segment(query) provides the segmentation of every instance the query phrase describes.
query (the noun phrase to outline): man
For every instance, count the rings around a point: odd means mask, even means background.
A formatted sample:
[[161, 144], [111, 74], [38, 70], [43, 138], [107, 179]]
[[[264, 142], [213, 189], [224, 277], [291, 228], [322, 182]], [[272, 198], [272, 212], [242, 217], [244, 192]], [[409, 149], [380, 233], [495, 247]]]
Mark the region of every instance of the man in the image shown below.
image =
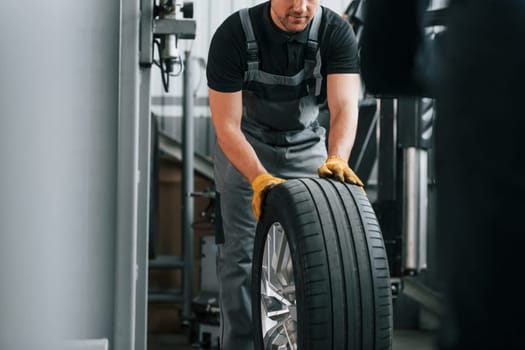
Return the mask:
[[[360, 84], [357, 45], [351, 26], [333, 11], [320, 6], [319, 0], [272, 0], [235, 13], [225, 20], [215, 33], [210, 46], [207, 70], [210, 107], [218, 144], [215, 160], [215, 175], [216, 187], [219, 194], [224, 242], [219, 246], [217, 259], [221, 310], [221, 350], [253, 350], [250, 294], [252, 253], [256, 224], [260, 217], [265, 193], [270, 188], [288, 178], [324, 176], [364, 186], [347, 164], [356, 132]], [[330, 113], [330, 128], [327, 150], [324, 129], [317, 121], [319, 105], [327, 100]]]

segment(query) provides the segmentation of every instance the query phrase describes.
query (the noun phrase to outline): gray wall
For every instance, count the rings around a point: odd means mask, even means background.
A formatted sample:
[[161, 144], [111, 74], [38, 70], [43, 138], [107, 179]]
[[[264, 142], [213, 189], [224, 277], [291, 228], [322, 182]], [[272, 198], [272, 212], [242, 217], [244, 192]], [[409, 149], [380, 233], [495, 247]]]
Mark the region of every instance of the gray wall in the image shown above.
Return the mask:
[[[48, 1], [1, 1], [0, 10], [0, 189], [0, 349], [43, 349], [44, 339], [65, 336], [76, 339], [110, 338], [112, 331], [113, 307], [114, 244], [116, 224], [116, 188], [119, 56], [119, 2], [102, 0], [80, 1], [52, 0]], [[27, 347], [27, 342], [34, 342], [40, 346]]]

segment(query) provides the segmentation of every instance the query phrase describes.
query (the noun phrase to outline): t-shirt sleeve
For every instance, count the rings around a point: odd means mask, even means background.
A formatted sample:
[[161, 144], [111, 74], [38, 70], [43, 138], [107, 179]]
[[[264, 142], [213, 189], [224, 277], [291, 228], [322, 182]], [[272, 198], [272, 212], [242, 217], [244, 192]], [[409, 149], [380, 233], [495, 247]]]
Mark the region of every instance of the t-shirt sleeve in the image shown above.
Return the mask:
[[326, 32], [328, 44], [326, 54], [326, 58], [322, 61], [326, 62], [326, 74], [347, 73], [359, 73], [360, 71], [359, 54], [357, 41], [353, 29], [349, 23], [339, 16], [334, 16], [331, 24], [329, 24]]
[[234, 13], [222, 23], [213, 35], [209, 49], [206, 69], [207, 83], [209, 88], [222, 92], [233, 92], [240, 91], [243, 85], [244, 71], [244, 62], [243, 58], [245, 54], [244, 44], [245, 40], [240, 23], [239, 13]]

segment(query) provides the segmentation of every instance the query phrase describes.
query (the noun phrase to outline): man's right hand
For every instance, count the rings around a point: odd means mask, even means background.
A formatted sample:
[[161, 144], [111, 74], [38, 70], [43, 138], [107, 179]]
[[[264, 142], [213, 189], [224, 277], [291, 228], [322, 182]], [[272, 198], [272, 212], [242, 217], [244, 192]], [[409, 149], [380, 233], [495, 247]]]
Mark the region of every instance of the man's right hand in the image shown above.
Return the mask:
[[258, 222], [261, 215], [263, 202], [268, 191], [270, 189], [274, 186], [286, 181], [280, 178], [275, 177], [268, 173], [263, 173], [259, 175], [252, 181], [251, 186], [253, 190], [252, 208], [256, 219]]

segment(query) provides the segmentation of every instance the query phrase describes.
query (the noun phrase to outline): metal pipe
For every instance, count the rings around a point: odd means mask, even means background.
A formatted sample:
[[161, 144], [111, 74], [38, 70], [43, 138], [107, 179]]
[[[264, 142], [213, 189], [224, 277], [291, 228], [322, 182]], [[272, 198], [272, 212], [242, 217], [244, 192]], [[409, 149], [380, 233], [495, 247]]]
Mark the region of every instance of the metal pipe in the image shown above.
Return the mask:
[[404, 183], [403, 204], [403, 231], [405, 235], [404, 268], [409, 273], [420, 271], [427, 268], [427, 254], [426, 250], [428, 230], [427, 229], [427, 197], [428, 155], [426, 150], [418, 149], [414, 147], [404, 148], [404, 160], [403, 179]]
[[150, 218], [150, 181], [152, 181], [150, 171], [152, 162], [151, 155], [151, 133], [152, 121], [150, 105], [150, 81], [151, 79], [150, 68], [141, 68], [140, 73], [139, 94], [140, 98], [139, 103], [139, 160], [138, 164], [140, 176], [138, 187], [137, 239], [137, 260], [136, 293], [135, 350], [147, 350], [147, 325], [148, 281], [149, 235], [150, 221], [156, 218]]
[[183, 126], [182, 141], [182, 196], [183, 200], [182, 207], [182, 228], [184, 243], [184, 277], [183, 294], [184, 298], [183, 313], [183, 322], [188, 322], [191, 317], [191, 313], [193, 264], [193, 226], [194, 210], [192, 193], [194, 189], [194, 98], [194, 84], [193, 73], [194, 61], [189, 51], [185, 51], [185, 67], [183, 77], [183, 118], [182, 122]]
[[424, 271], [427, 267], [428, 234], [429, 230], [428, 229], [428, 150], [419, 149], [419, 214], [419, 244], [418, 248], [419, 252], [419, 269]]
[[138, 166], [139, 160], [139, 86], [140, 81], [138, 52], [139, 44], [139, 31], [140, 5], [139, 0], [121, 1], [120, 40], [119, 115], [118, 139], [117, 218], [115, 272], [113, 342], [111, 349], [118, 350], [124, 350], [135, 349], [135, 333], [137, 286], [137, 239], [139, 178]]

